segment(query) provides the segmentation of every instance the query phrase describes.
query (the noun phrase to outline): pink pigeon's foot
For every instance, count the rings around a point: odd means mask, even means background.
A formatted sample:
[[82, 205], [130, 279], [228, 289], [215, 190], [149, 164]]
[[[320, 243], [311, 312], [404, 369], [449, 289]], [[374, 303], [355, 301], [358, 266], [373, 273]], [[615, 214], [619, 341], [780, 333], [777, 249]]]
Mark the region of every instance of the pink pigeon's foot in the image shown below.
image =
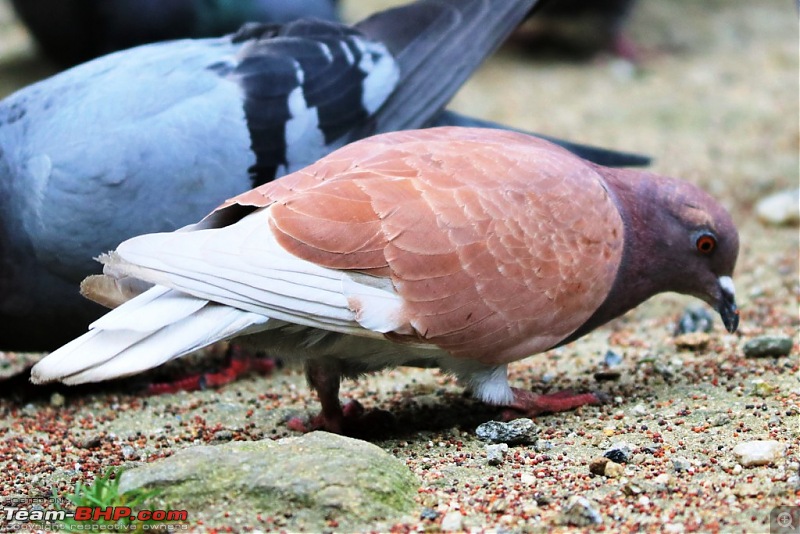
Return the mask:
[[220, 387], [228, 383], [235, 381], [248, 374], [255, 373], [262, 375], [269, 375], [275, 370], [276, 366], [275, 360], [258, 356], [233, 345], [228, 348], [226, 355], [226, 364], [224, 368], [216, 372], [191, 375], [171, 381], [151, 384], [147, 387], [147, 393], [151, 395], [170, 393], [175, 393], [179, 391], [194, 391]]
[[607, 397], [601, 393], [587, 393], [577, 394], [569, 390], [548, 394], [539, 395], [530, 391], [513, 388], [514, 400], [502, 413], [501, 417], [505, 420], [509, 420], [521, 417], [534, 417], [542, 414], [569, 411], [585, 405], [595, 405], [602, 404], [607, 401]]
[[394, 417], [388, 412], [377, 410], [366, 411], [358, 401], [352, 400], [342, 407], [338, 397], [342, 371], [338, 364], [333, 361], [322, 362], [318, 361], [311, 361], [306, 363], [306, 376], [311, 387], [317, 392], [322, 409], [320, 413], [306, 423], [298, 418], [291, 418], [286, 425], [292, 430], [303, 432], [315, 430], [324, 430], [334, 433], [352, 436], [373, 436], [381, 433], [394, 426]]
[[334, 433], [350, 436], [365, 436], [374, 435], [394, 426], [394, 416], [389, 412], [382, 410], [365, 410], [357, 400], [352, 400], [341, 408], [340, 413], [330, 413], [326, 415], [324, 411], [305, 422], [298, 417], [291, 418], [287, 423], [288, 429], [304, 433], [316, 430], [323, 430]]

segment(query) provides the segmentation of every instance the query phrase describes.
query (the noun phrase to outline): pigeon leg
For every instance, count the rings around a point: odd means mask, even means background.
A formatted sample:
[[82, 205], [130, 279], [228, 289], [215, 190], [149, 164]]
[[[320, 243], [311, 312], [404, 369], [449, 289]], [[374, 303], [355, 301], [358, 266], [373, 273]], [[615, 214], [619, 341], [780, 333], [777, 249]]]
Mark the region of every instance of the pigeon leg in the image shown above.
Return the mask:
[[333, 366], [311, 361], [306, 364], [306, 374], [309, 385], [317, 392], [322, 409], [320, 413], [309, 422], [309, 429], [314, 430], [320, 429], [339, 434], [343, 433], [345, 414], [338, 397], [341, 378], [341, 371]]
[[322, 408], [321, 412], [306, 423], [302, 422], [299, 418], [292, 418], [288, 423], [288, 427], [292, 430], [303, 432], [314, 430], [325, 430], [330, 432], [352, 436], [373, 436], [393, 426], [394, 418], [390, 413], [382, 410], [374, 410], [366, 411], [358, 401], [352, 400], [342, 407], [338, 395], [342, 373], [339, 368], [331, 364], [325, 364], [318, 362], [307, 362], [306, 367], [306, 373], [309, 384], [317, 392]]
[[225, 354], [225, 366], [217, 372], [190, 375], [170, 381], [150, 384], [147, 388], [147, 393], [153, 395], [173, 393], [180, 391], [191, 391], [204, 390], [208, 388], [217, 388], [234, 381], [247, 374], [254, 372], [265, 375], [271, 374], [276, 366], [275, 360], [246, 350], [237, 345], [229, 345]]
[[602, 393], [583, 393], [579, 394], [568, 390], [547, 394], [539, 395], [529, 391], [516, 388], [512, 388], [514, 395], [513, 401], [502, 414], [502, 419], [509, 420], [522, 416], [531, 417], [542, 414], [569, 411], [585, 405], [595, 405], [604, 403], [607, 399]]

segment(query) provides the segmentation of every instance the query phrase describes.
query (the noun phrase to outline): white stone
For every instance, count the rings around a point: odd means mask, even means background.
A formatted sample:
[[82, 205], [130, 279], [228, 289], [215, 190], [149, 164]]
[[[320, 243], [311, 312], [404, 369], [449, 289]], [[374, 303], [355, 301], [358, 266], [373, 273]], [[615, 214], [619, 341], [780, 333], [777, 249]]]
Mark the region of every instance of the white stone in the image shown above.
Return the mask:
[[755, 210], [758, 217], [762, 222], [773, 225], [783, 225], [798, 224], [800, 221], [800, 189], [782, 191], [761, 199], [755, 206]]
[[781, 457], [785, 448], [785, 444], [774, 440], [757, 440], [739, 443], [732, 451], [740, 465], [746, 467], [766, 465], [776, 461]]
[[459, 531], [463, 530], [463, 516], [458, 510], [454, 510], [449, 512], [444, 516], [442, 521], [441, 526], [442, 531], [450, 532], [455, 531]]

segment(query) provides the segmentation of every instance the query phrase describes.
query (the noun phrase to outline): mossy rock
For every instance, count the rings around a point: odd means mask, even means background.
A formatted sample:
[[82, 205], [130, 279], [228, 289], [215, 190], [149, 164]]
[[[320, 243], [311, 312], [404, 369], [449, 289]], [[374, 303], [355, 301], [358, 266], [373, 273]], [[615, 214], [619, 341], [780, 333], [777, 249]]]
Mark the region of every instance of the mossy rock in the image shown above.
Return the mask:
[[356, 528], [398, 518], [414, 510], [419, 481], [402, 462], [373, 444], [324, 432], [313, 432], [301, 437], [251, 442], [233, 442], [222, 445], [194, 447], [180, 451], [171, 457], [124, 472], [119, 491], [159, 488], [162, 492], [152, 503], [160, 508], [188, 510], [190, 523], [200, 520], [208, 527], [219, 525], [250, 525], [258, 528], [273, 527], [292, 530], [318, 530], [335, 525], [340, 529]]

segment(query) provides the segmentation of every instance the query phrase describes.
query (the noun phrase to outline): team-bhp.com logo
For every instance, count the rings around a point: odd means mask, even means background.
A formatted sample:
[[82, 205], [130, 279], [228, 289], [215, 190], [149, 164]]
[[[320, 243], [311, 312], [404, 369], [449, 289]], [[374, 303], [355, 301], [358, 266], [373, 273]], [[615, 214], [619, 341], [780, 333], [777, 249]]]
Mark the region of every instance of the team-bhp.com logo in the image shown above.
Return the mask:
[[131, 529], [165, 531], [185, 530], [189, 513], [185, 510], [138, 510], [125, 506], [94, 507], [86, 506], [79, 506], [70, 511], [63, 509], [45, 509], [42, 505], [50, 499], [40, 499], [44, 502], [35, 502], [39, 499], [21, 499], [14, 502], [0, 504], [0, 532], [17, 531], [35, 531], [44, 527], [50, 530], [82, 531], [87, 530], [126, 530]]

